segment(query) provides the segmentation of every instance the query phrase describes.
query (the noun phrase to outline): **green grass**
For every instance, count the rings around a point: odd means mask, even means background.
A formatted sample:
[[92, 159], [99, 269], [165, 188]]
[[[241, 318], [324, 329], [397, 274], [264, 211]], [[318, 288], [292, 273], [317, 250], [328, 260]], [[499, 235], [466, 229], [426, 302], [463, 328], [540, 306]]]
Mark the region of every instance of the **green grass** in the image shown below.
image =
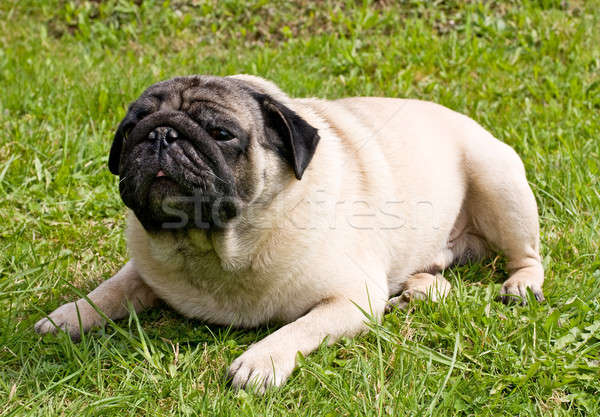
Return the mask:
[[[600, 415], [600, 6], [597, 1], [456, 2], [394, 1], [271, 4], [265, 1], [109, 1], [7, 0], [0, 2], [0, 346], [0, 415], [304, 415]], [[127, 258], [123, 235], [124, 211], [117, 190], [117, 180], [106, 168], [112, 134], [126, 107], [147, 86], [161, 79], [189, 73], [251, 73], [270, 78], [292, 95], [334, 98], [353, 95], [381, 95], [432, 100], [471, 116], [521, 154], [539, 205], [542, 249], [546, 271], [546, 303], [507, 307], [495, 301], [504, 273], [497, 260], [445, 272], [454, 289], [444, 304], [418, 303], [408, 313], [395, 311], [369, 334], [337, 343], [303, 359], [287, 385], [262, 397], [230, 390], [223, 379], [226, 366], [249, 345], [273, 329], [244, 331], [215, 327], [181, 317], [164, 307], [95, 331], [77, 345], [62, 335], [41, 338], [32, 331], [36, 320], [112, 275]]]

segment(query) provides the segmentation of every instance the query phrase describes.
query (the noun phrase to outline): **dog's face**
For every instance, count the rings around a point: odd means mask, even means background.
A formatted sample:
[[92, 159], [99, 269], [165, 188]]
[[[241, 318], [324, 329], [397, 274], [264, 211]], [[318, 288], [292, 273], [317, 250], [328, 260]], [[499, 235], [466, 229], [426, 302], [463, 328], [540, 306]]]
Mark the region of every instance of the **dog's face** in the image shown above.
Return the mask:
[[267, 94], [258, 86], [239, 79], [202, 76], [190, 76], [157, 83], [149, 88], [130, 106], [127, 114], [118, 127], [110, 153], [109, 166], [112, 173], [120, 176], [119, 189], [124, 203], [132, 209], [144, 227], [149, 231], [175, 227], [206, 228], [223, 227], [254, 201], [268, 197], [289, 177], [300, 180], [314, 153], [319, 139], [318, 131], [287, 107]]

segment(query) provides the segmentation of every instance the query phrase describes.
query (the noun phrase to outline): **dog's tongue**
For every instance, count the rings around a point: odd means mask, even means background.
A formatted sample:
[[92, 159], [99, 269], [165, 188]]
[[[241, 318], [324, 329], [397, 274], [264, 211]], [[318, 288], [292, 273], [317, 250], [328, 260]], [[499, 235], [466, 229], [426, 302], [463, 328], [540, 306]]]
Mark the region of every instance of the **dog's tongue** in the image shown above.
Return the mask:
[[156, 175], [156, 177], [162, 177], [167, 175], [161, 170], [159, 170]]

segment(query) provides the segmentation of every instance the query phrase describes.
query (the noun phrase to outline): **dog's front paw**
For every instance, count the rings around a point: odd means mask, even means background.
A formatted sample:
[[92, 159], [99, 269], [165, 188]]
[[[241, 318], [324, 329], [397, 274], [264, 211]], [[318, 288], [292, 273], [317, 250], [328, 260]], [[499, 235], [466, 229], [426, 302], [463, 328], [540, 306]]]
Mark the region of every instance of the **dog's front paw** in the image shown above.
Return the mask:
[[[77, 303], [73, 302], [62, 305], [46, 317], [38, 321], [34, 327], [35, 331], [40, 334], [55, 333], [60, 329], [67, 333], [75, 341], [79, 340], [81, 336], [81, 330], [86, 331], [95, 326], [100, 325], [104, 322], [101, 317], [86, 301]], [[80, 329], [79, 317], [81, 320], [81, 327]]]
[[513, 276], [504, 283], [500, 291], [501, 298], [502, 302], [506, 304], [516, 301], [526, 305], [527, 297], [527, 289], [529, 288], [538, 302], [544, 301], [544, 297], [541, 285], [538, 281], [531, 279], [526, 275], [524, 276]]
[[252, 346], [232, 363], [228, 370], [228, 378], [234, 388], [253, 390], [261, 394], [271, 387], [281, 386], [288, 378], [294, 369], [296, 352], [283, 352], [274, 347], [259, 343]]

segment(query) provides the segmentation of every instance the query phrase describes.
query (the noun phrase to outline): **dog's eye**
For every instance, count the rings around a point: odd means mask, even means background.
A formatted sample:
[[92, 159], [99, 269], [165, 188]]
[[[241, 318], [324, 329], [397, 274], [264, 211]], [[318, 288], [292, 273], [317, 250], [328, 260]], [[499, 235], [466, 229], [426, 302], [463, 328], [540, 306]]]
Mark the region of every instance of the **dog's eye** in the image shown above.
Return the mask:
[[211, 128], [207, 129], [207, 131], [212, 138], [218, 141], [227, 141], [235, 138], [234, 137], [230, 132], [225, 129], [221, 128]]

